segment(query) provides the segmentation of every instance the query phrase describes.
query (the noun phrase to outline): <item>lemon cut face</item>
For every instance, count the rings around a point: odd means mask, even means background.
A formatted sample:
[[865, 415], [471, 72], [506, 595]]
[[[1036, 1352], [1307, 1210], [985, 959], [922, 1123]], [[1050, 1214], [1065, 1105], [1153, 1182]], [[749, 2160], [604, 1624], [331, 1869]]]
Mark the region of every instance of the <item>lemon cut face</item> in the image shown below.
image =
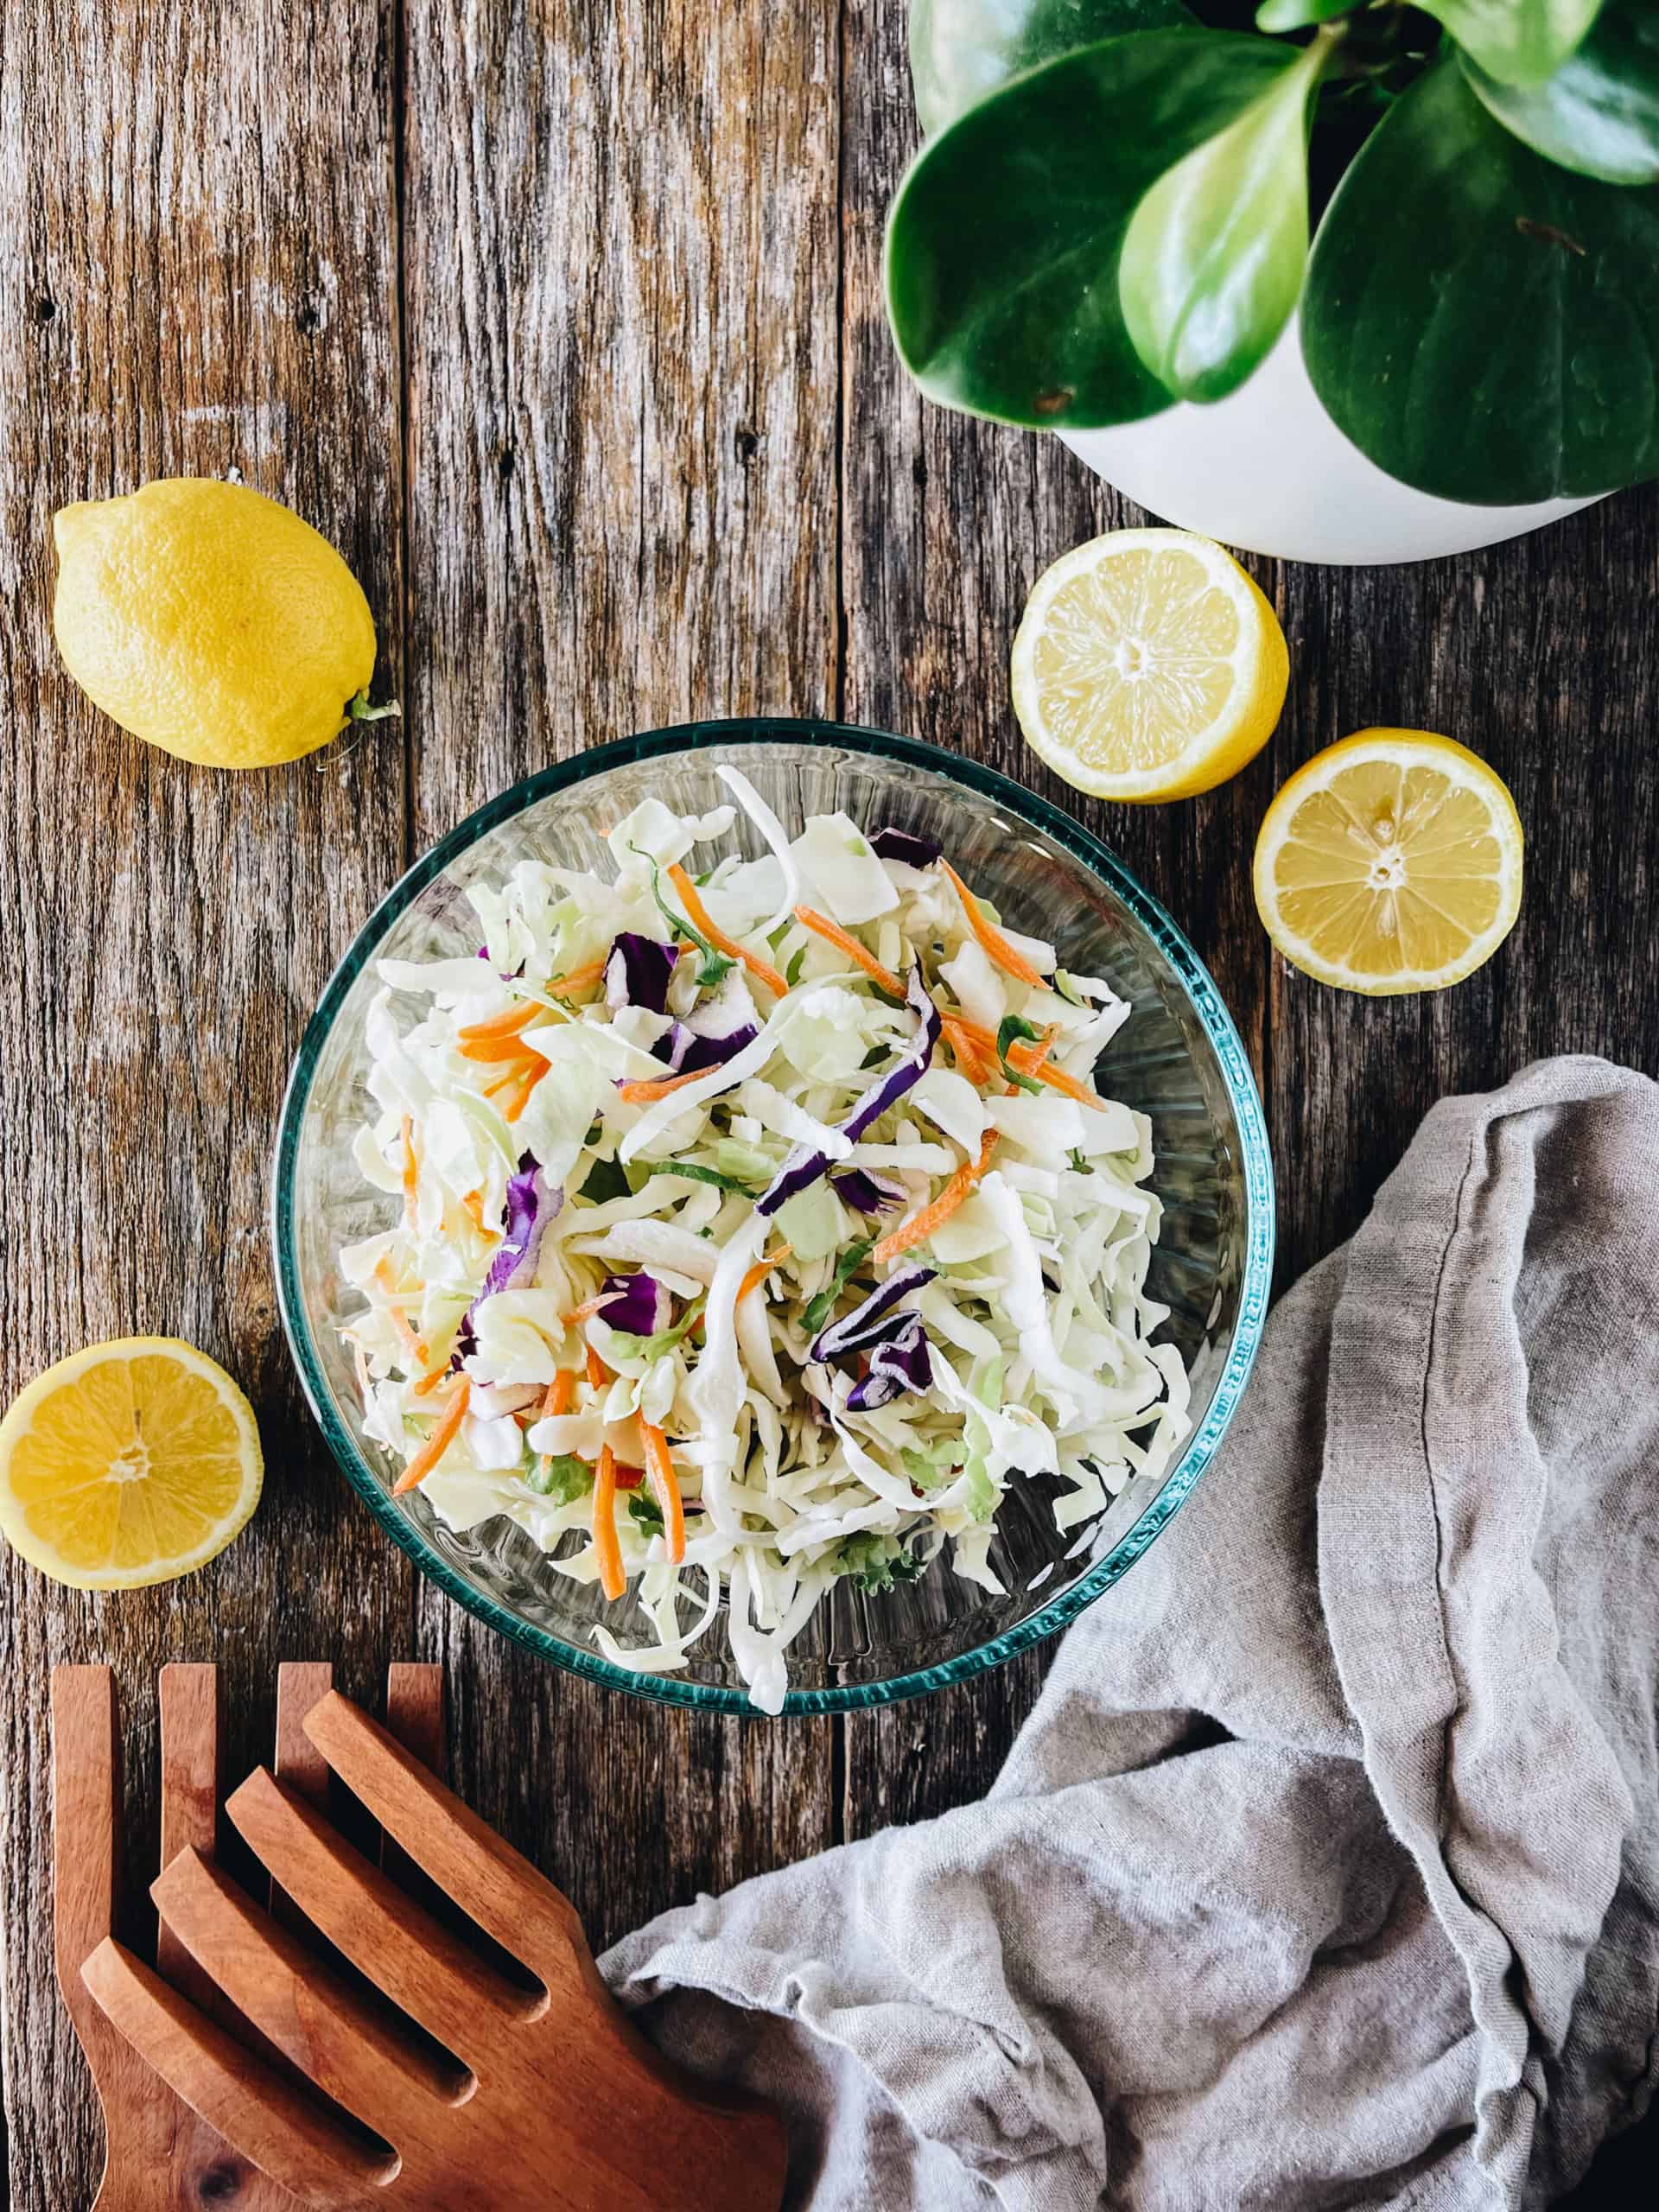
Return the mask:
[[176, 1340], [145, 1337], [96, 1344], [60, 1362], [27, 1387], [0, 1424], [0, 1529], [19, 1554], [54, 1579], [85, 1589], [133, 1587], [172, 1580], [215, 1558], [245, 1525], [261, 1495], [264, 1465], [252, 1408], [231, 1376], [194, 1347]]
[[1277, 949], [1294, 965], [1328, 984], [1369, 995], [1396, 995], [1441, 988], [1462, 980], [1489, 959], [1514, 925], [1522, 899], [1523, 835], [1509, 789], [1484, 762], [1454, 741], [1427, 732], [1376, 728], [1358, 733], [1309, 761], [1277, 794], [1262, 826], [1255, 856], [1254, 883], [1258, 911]]
[[1066, 555], [1044, 574], [1032, 593], [1015, 640], [1010, 670], [1014, 709], [1028, 742], [1069, 784], [1092, 795], [1142, 803], [1192, 796], [1236, 775], [1265, 744], [1283, 710], [1289, 661], [1282, 629], [1264, 595], [1232, 556], [1212, 541], [1173, 529], [1111, 532]]

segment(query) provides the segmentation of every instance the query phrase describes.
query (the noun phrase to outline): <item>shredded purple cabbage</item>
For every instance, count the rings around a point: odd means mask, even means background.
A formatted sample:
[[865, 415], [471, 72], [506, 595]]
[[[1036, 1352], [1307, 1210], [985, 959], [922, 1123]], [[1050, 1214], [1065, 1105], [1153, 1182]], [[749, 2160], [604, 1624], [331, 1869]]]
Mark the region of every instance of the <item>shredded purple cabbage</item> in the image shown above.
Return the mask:
[[937, 1270], [914, 1264], [901, 1268], [846, 1316], [828, 1325], [815, 1339], [808, 1352], [808, 1363], [826, 1361], [866, 1347], [889, 1333], [905, 1317], [893, 1313], [900, 1300], [934, 1279]]
[[628, 1276], [608, 1276], [601, 1286], [598, 1314], [612, 1329], [641, 1337], [650, 1337], [668, 1327], [671, 1316], [671, 1294], [648, 1273], [642, 1270]]
[[753, 1003], [735, 970], [716, 995], [674, 1025], [651, 1049], [672, 1073], [696, 1073], [724, 1064], [758, 1037]]
[[853, 1168], [831, 1176], [833, 1185], [838, 1196], [858, 1211], [868, 1215], [876, 1215], [900, 1207], [904, 1202], [902, 1195], [887, 1188], [862, 1169]]
[[547, 1228], [563, 1206], [563, 1192], [549, 1185], [535, 1157], [528, 1152], [520, 1156], [518, 1172], [508, 1179], [505, 1198], [504, 1240], [493, 1257], [483, 1287], [468, 1307], [459, 1325], [450, 1366], [457, 1370], [465, 1358], [474, 1356], [477, 1348], [474, 1319], [480, 1305], [491, 1295], [532, 1281]]
[[662, 1015], [666, 1011], [666, 992], [678, 957], [677, 948], [638, 932], [624, 931], [616, 936], [607, 957], [603, 977], [607, 1006], [613, 1013], [629, 1004]]
[[876, 830], [868, 840], [872, 849], [879, 857], [899, 861], [918, 868], [928, 868], [941, 856], [942, 848], [937, 841], [887, 825]]
[[913, 1313], [903, 1316], [899, 1329], [870, 1351], [869, 1372], [855, 1385], [846, 1402], [849, 1409], [856, 1412], [874, 1411], [904, 1392], [925, 1393], [932, 1384], [930, 1346], [920, 1318]]
[[698, 1073], [724, 1064], [754, 1040], [760, 1032], [753, 1022], [723, 1035], [706, 1035], [678, 1020], [652, 1048], [652, 1056], [664, 1062], [671, 1073]]
[[505, 1200], [505, 1236], [493, 1261], [480, 1300], [532, 1280], [545, 1230], [563, 1206], [563, 1192], [550, 1188], [534, 1156], [527, 1152], [520, 1157], [518, 1173], [508, 1179]]
[[[918, 1031], [902, 1056], [863, 1094], [841, 1127], [841, 1133], [854, 1142], [919, 1080], [930, 1064], [942, 1027], [938, 1010], [925, 988], [920, 965], [913, 963], [906, 987], [906, 1001], [919, 1018]], [[804, 1145], [795, 1147], [756, 1205], [758, 1212], [768, 1217], [829, 1171], [830, 1161], [823, 1153]]]

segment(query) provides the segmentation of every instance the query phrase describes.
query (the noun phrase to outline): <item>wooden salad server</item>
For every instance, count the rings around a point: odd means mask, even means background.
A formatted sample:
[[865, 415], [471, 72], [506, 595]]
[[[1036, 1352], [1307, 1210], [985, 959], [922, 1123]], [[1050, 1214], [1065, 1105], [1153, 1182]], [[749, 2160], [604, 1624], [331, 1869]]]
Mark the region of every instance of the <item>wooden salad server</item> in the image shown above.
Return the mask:
[[[113, 1674], [107, 1666], [59, 1666], [52, 1683], [54, 1859], [54, 1958], [59, 1986], [98, 2088], [105, 2125], [105, 2168], [95, 2204], [100, 2212], [202, 2212], [203, 2208], [233, 2208], [235, 2212], [295, 2212], [296, 2198], [223, 2139], [159, 2079], [101, 2011], [81, 1978], [80, 1965], [112, 1931], [119, 1901], [122, 1817], [118, 1700]], [[189, 1847], [210, 1860], [215, 1851], [219, 1796], [220, 1708], [218, 1669], [211, 1665], [170, 1665], [159, 1676], [162, 1863]], [[327, 1667], [283, 1666], [278, 1672], [276, 1774], [316, 1800], [326, 1787], [327, 1770], [302, 1732], [305, 1712], [331, 1686]], [[435, 1768], [442, 1758], [442, 1671], [437, 1667], [393, 1666], [388, 1678], [387, 1719], [393, 1734]], [[259, 2042], [162, 1921], [157, 1930], [156, 1964], [161, 1979], [227, 2029], [255, 2045]]]
[[[252, 2031], [251, 2049], [203, 2006], [146, 1967], [105, 1930], [79, 1969], [97, 2009], [183, 2105], [269, 2177], [308, 2205], [418, 2212], [778, 2212], [787, 2156], [782, 2122], [767, 2107], [703, 2089], [672, 2070], [625, 2018], [603, 1986], [569, 1902], [453, 1796], [392, 1733], [331, 1689], [304, 1713], [302, 1737], [422, 1877], [526, 1972], [521, 1980], [499, 1967], [340, 1835], [293, 1773], [259, 1769], [228, 1799], [226, 1811], [277, 1885], [277, 1910], [266, 1912], [192, 1840], [171, 1857], [151, 1891], [164, 1923], [207, 1982]], [[315, 1929], [349, 1963], [346, 1972], [322, 1959], [308, 1938]], [[203, 2201], [133, 2196], [132, 2206]]]

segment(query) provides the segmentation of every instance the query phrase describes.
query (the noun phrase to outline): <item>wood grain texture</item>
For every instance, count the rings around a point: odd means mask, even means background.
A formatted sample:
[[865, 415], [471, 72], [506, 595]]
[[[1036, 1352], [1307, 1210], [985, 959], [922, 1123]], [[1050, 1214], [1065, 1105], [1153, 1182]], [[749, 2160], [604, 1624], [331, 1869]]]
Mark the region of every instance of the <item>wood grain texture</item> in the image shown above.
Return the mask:
[[[112, 1947], [118, 1901], [123, 1793], [120, 1716], [114, 1677], [106, 1666], [70, 1665], [55, 1669], [52, 1679], [54, 1911], [55, 1967], [60, 1995], [96, 2086], [105, 2148], [96, 2205], [106, 2212], [190, 2212], [205, 2203], [235, 2204], [246, 2212], [284, 2212], [290, 2199], [193, 2110], [162, 2086], [99, 2005], [86, 1972], [91, 1961]], [[213, 1668], [169, 1668], [163, 1681], [162, 1829], [165, 1843], [190, 1856], [213, 1854], [217, 1808], [217, 1714]], [[124, 1952], [130, 1973], [168, 1995], [205, 2005], [215, 2021], [226, 2023], [228, 2011], [162, 1921], [158, 1930], [157, 1975]]]
[[[837, 658], [837, 12], [832, 0], [805, 0], [787, 16], [667, 0], [455, 10], [435, 0], [410, 0], [404, 177], [413, 840], [423, 846], [513, 779], [587, 744], [700, 715], [831, 706]], [[464, 1797], [571, 1896], [597, 1948], [648, 1912], [833, 1840], [835, 1728], [816, 1721], [784, 1732], [644, 1707], [552, 1672], [427, 1590], [421, 1595], [422, 1654], [448, 1662], [452, 1777]]]
[[[44, 1683], [53, 1658], [114, 1657], [135, 1723], [130, 1896], [156, 1846], [149, 1678], [169, 1656], [225, 1662], [228, 1768], [245, 1771], [272, 1729], [272, 1656], [325, 1654], [346, 1692], [372, 1699], [389, 1655], [448, 1662], [456, 1786], [575, 1901], [596, 1945], [664, 1904], [982, 1791], [1039, 1688], [1041, 1654], [936, 1699], [836, 1725], [728, 1725], [627, 1702], [543, 1668], [417, 1584], [322, 1461], [276, 1331], [263, 1228], [265, 1164], [283, 1073], [327, 970], [404, 861], [514, 777], [601, 738], [702, 713], [835, 710], [981, 757], [1082, 815], [1179, 918], [1217, 976], [1262, 1077], [1281, 1182], [1281, 1281], [1349, 1233], [1435, 1096], [1495, 1084], [1538, 1052], [1578, 1048], [1659, 1066], [1650, 707], [1659, 674], [1659, 517], [1651, 492], [1628, 495], [1530, 539], [1451, 563], [1366, 573], [1250, 564], [1287, 624], [1294, 678], [1285, 722], [1267, 754], [1224, 792], [1162, 810], [1079, 804], [1022, 748], [1007, 706], [1006, 654], [1027, 588], [1048, 560], [1096, 530], [1142, 518], [1055, 443], [950, 416], [919, 402], [893, 362], [879, 296], [884, 208], [916, 142], [899, 5], [808, 0], [784, 13], [646, 0], [254, 5], [234, 12], [50, 0], [9, 16], [0, 64], [0, 650], [10, 807], [0, 824], [0, 1229], [10, 1322], [0, 1389], [87, 1339], [142, 1327], [179, 1331], [226, 1359], [257, 1400], [270, 1463], [266, 1505], [224, 1561], [175, 1589], [113, 1600], [53, 1592], [9, 1560], [0, 1656], [15, 1695], [0, 1725], [5, 1923], [40, 1929], [47, 1899]], [[409, 714], [343, 761], [226, 783], [145, 754], [86, 709], [51, 655], [48, 516], [57, 504], [188, 468], [243, 476], [294, 503], [340, 544], [370, 593], [387, 677]], [[1361, 1004], [1277, 967], [1253, 920], [1247, 860], [1269, 792], [1296, 764], [1348, 730], [1385, 720], [1443, 728], [1484, 751], [1511, 781], [1530, 840], [1528, 898], [1517, 937], [1484, 975], [1444, 999]], [[6, 1958], [7, 2083], [15, 2212], [79, 2212], [97, 2177], [98, 2124], [38, 1942]]]
[[346, 1688], [372, 1693], [411, 1632], [413, 1573], [354, 1510], [302, 1406], [276, 1325], [265, 1230], [268, 1162], [277, 1103], [300, 1031], [331, 967], [404, 857], [404, 749], [396, 729], [346, 758], [238, 778], [187, 768], [136, 743], [92, 712], [59, 667], [50, 640], [53, 509], [167, 473], [232, 474], [293, 504], [338, 544], [364, 583], [378, 622], [384, 680], [395, 688], [401, 668], [401, 503], [390, 18], [300, 0], [265, 11], [44, 0], [8, 13], [0, 54], [0, 669], [6, 832], [0, 836], [0, 1224], [7, 1309], [0, 1395], [84, 1342], [143, 1330], [188, 1336], [226, 1363], [255, 1400], [267, 1456], [266, 1498], [251, 1529], [220, 1562], [172, 1588], [108, 1597], [54, 1590], [11, 1556], [0, 1562], [3, 1897], [10, 2202], [21, 2212], [82, 2212], [99, 2172], [97, 2107], [36, 1937], [49, 1918], [46, 1684], [55, 1660], [112, 1660], [130, 1713], [128, 1944], [148, 1956], [157, 1841], [155, 1672], [172, 1657], [224, 1661], [227, 1767], [242, 1772], [270, 1742], [273, 1643], [331, 1654]]

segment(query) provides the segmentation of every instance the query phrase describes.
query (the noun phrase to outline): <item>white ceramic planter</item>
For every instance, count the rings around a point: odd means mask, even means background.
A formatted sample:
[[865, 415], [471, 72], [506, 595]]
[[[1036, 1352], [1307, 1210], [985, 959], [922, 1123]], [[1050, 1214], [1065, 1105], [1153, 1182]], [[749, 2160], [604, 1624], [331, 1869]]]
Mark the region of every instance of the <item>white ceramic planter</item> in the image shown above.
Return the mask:
[[1466, 551], [1528, 532], [1593, 502], [1556, 500], [1513, 506], [1471, 505], [1440, 499], [1399, 483], [1379, 469], [1338, 430], [1317, 400], [1304, 365], [1294, 323], [1261, 368], [1239, 391], [1212, 405], [1177, 404], [1160, 415], [1124, 426], [1065, 434], [1065, 442], [1092, 468], [1136, 503], [1173, 523], [1255, 553], [1307, 563], [1370, 565], [1420, 560]]

